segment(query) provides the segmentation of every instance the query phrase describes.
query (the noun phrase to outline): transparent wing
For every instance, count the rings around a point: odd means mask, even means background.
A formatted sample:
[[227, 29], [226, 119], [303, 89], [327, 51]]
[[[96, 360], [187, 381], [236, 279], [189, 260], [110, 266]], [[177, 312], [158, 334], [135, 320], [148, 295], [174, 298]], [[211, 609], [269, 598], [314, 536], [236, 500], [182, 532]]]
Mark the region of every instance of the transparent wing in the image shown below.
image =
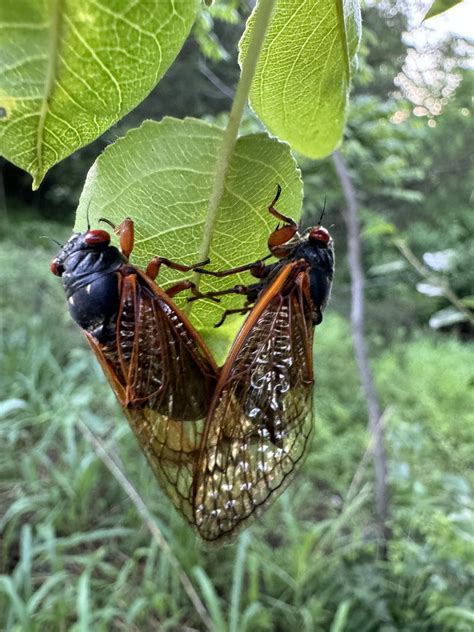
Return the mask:
[[130, 408], [137, 407], [146, 407], [177, 420], [189, 421], [201, 418], [206, 415], [215, 383], [216, 370], [212, 358], [197, 333], [167, 295], [144, 276], [132, 274], [123, 278], [120, 309], [117, 319], [117, 334], [116, 343], [111, 349], [103, 348], [103, 353], [115, 369], [126, 389], [126, 406]]
[[204, 419], [192, 421], [177, 421], [162, 415], [149, 408], [135, 409], [125, 410], [129, 422], [150, 465], [163, 490], [170, 499], [175, 507], [190, 523], [194, 525], [194, 515], [192, 502], [193, 482], [199, 451], [198, 447], [201, 439], [204, 423]]
[[205, 418], [215, 386], [217, 369], [203, 342], [169, 297], [143, 275], [138, 272], [121, 278], [121, 302], [117, 320], [115, 341], [108, 345], [99, 344], [91, 335], [87, 337], [129, 420], [131, 426], [155, 474], [177, 509], [192, 521], [192, 482]]
[[313, 332], [312, 309], [306, 269], [301, 270], [300, 261], [285, 267], [258, 301], [239, 334], [223, 369], [210, 410], [202, 440], [194, 488], [195, 525], [204, 539], [213, 540], [229, 535], [283, 491], [296, 467], [303, 459], [313, 425], [312, 408], [312, 346]]

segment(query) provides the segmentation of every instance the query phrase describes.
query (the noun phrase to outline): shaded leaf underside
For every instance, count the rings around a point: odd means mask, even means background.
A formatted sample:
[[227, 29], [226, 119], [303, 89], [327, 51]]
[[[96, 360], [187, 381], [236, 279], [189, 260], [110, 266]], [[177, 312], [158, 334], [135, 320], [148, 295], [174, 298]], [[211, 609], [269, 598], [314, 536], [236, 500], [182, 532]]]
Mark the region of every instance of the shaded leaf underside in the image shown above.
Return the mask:
[[179, 51], [193, 23], [197, 5], [195, 0], [184, 2], [165, 0], [154, 3], [119, 0], [108, 2], [101, 0], [2, 0], [0, 10], [0, 154], [32, 175], [36, 188], [50, 167], [96, 138], [145, 98], [167, 69]]

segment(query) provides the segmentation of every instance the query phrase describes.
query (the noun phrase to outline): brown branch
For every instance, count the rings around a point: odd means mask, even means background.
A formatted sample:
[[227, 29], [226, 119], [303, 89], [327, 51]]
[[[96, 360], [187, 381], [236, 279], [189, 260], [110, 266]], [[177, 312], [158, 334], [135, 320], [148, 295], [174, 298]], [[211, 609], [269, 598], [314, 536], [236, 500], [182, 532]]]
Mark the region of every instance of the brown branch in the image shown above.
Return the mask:
[[387, 475], [387, 462], [384, 441], [384, 430], [381, 421], [381, 409], [376, 390], [368, 355], [365, 333], [365, 309], [364, 288], [365, 280], [362, 262], [360, 227], [358, 212], [357, 195], [344, 159], [340, 153], [336, 151], [332, 155], [335, 168], [342, 190], [346, 206], [344, 216], [347, 232], [347, 251], [351, 283], [351, 325], [354, 351], [362, 386], [366, 396], [368, 416], [368, 429], [373, 441], [373, 456], [375, 476], [375, 498], [379, 532], [382, 539], [386, 542], [391, 536], [388, 524], [389, 514], [389, 497]]
[[97, 455], [103, 462], [128, 496], [151, 534], [163, 552], [168, 558], [178, 577], [185, 591], [189, 597], [207, 630], [212, 630], [213, 626], [206, 609], [187, 574], [174, 554], [152, 515], [142, 498], [114, 460], [108, 453], [101, 440], [97, 438], [82, 420], [78, 420], [78, 425], [81, 432], [86, 439], [92, 446]]

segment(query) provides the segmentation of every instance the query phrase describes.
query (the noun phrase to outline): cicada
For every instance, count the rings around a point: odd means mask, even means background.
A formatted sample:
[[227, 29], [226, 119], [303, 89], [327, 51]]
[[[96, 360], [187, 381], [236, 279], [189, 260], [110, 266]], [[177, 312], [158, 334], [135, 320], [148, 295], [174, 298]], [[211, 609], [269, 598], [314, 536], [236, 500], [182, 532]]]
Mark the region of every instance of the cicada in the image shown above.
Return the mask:
[[51, 271], [62, 278], [71, 316], [82, 329], [114, 391], [155, 474], [176, 507], [190, 522], [194, 521], [192, 503], [193, 480], [201, 435], [216, 383], [217, 367], [206, 346], [185, 315], [177, 308], [172, 299], [177, 292], [194, 286], [190, 281], [182, 281], [164, 292], [154, 281], [162, 265], [184, 272], [192, 270], [203, 264], [187, 266], [159, 257], [152, 259], [145, 272], [130, 264], [129, 259], [134, 243], [134, 225], [132, 219], [127, 219], [115, 230], [120, 237], [120, 249], [111, 245], [109, 232], [97, 229], [74, 234], [51, 263]]
[[255, 283], [200, 295], [213, 298], [236, 292], [247, 298], [244, 308], [227, 310], [221, 322], [230, 314], [250, 312], [235, 340], [219, 376], [202, 437], [193, 485], [194, 525], [205, 540], [213, 541], [234, 534], [283, 491], [305, 456], [313, 427], [313, 328], [320, 323], [330, 294], [334, 271], [333, 241], [327, 229], [319, 224], [300, 235], [297, 224], [290, 218], [281, 214], [275, 207], [281, 191], [279, 186], [277, 195], [268, 208], [269, 212], [284, 223], [270, 235], [268, 242], [270, 253], [280, 260], [267, 266], [263, 260], [226, 271], [206, 273], [221, 277], [248, 270], [260, 280]]

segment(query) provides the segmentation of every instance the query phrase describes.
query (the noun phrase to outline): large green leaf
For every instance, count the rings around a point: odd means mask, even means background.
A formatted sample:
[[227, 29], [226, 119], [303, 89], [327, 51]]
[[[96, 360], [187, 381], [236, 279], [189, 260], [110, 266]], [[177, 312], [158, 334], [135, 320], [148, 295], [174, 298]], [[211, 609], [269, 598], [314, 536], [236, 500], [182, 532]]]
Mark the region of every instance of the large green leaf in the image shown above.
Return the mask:
[[[277, 0], [276, 9], [272, 17], [251, 89], [251, 105], [270, 131], [290, 143], [294, 149], [312, 158], [321, 158], [332, 152], [341, 140], [346, 114], [346, 108], [351, 77], [351, 69], [360, 39], [360, 10], [357, 0]], [[248, 22], [247, 28], [241, 43], [241, 61], [245, 58], [255, 19], [255, 11]]]
[[36, 189], [49, 168], [79, 148], [92, 141], [139, 103], [157, 83], [178, 53], [193, 23], [199, 0], [146, 2], [129, 0], [0, 0], [0, 154], [31, 174]]
[[[224, 135], [221, 128], [193, 119], [179, 120], [166, 117], [162, 122], [146, 121], [140, 128], [132, 130], [105, 150], [92, 167], [88, 175], [78, 210], [76, 230], [84, 230], [87, 223], [86, 216], [88, 208], [91, 226], [97, 226], [99, 217], [104, 217], [118, 225], [127, 215], [134, 219], [136, 228], [136, 245], [132, 258], [132, 262], [142, 267], [156, 254], [187, 264], [196, 263], [203, 236], [208, 204], [215, 172], [218, 149]], [[300, 174], [288, 146], [261, 133], [238, 138], [228, 175], [211, 246], [209, 269], [219, 270], [247, 263], [268, 255], [267, 240], [276, 223], [267, 210], [279, 183], [283, 189], [278, 208], [284, 213], [298, 219], [302, 201], [302, 184]], [[225, 356], [229, 340], [243, 319], [237, 316], [227, 319], [225, 326], [216, 330], [212, 327], [220, 318], [224, 307], [240, 307], [243, 303], [243, 296], [229, 296], [219, 304], [208, 301], [199, 301], [193, 304], [191, 318], [221, 359]], [[253, 277], [247, 273], [224, 279], [201, 276], [201, 290], [206, 291], [251, 282]], [[161, 287], [190, 276], [163, 268], [158, 280]], [[186, 306], [184, 298], [179, 304]]]

